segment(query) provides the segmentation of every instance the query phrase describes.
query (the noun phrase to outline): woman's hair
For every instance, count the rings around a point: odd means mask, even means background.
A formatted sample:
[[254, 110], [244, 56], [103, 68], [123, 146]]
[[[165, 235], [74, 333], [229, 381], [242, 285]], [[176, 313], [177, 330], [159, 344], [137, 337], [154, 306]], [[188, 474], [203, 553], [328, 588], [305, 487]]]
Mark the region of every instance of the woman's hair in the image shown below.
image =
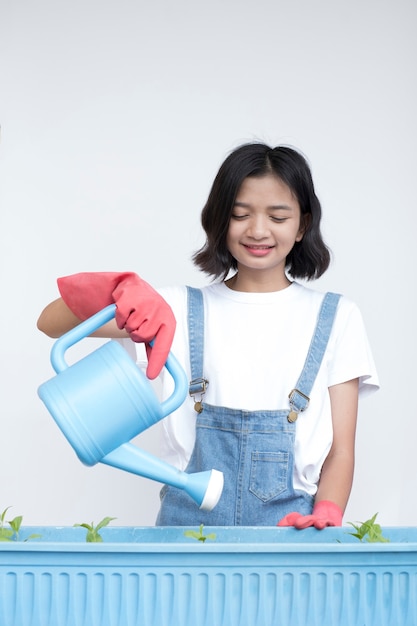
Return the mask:
[[229, 154], [221, 166], [214, 181], [207, 201], [202, 211], [201, 222], [206, 235], [206, 241], [202, 248], [193, 255], [193, 261], [202, 271], [217, 278], [226, 278], [230, 270], [237, 269], [236, 261], [229, 252], [227, 246], [227, 233], [237, 194], [244, 180], [248, 177], [261, 177], [272, 174], [276, 176], [288, 186], [298, 201], [301, 212], [301, 221], [304, 216], [309, 216], [305, 221], [306, 229], [302, 240], [296, 243], [286, 259], [286, 269], [293, 278], [315, 279], [321, 276], [328, 268], [330, 261], [330, 252], [323, 240], [320, 229], [321, 213], [321, 205], [315, 193], [311, 172], [306, 159], [294, 149], [286, 146], [271, 147], [261, 143], [249, 143], [241, 146]]

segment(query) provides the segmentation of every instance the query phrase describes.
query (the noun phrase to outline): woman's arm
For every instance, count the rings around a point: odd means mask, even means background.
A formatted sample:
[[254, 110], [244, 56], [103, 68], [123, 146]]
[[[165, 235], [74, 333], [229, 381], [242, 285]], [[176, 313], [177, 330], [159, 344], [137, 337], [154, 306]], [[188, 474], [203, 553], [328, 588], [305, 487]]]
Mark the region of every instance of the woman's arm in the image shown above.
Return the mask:
[[[55, 338], [59, 337], [81, 323], [81, 320], [71, 311], [62, 298], [58, 298], [46, 306], [40, 315], [37, 324], [38, 329], [50, 337]], [[113, 338], [120, 338], [127, 337], [128, 333], [123, 330], [119, 330], [114, 319], [104, 325], [92, 335], [96, 337]]]
[[329, 388], [331, 406], [333, 430], [333, 442], [331, 448], [322, 468], [317, 494], [314, 502], [327, 501], [334, 502], [344, 511], [349, 497], [353, 481], [355, 450], [355, 440], [358, 404], [358, 379], [354, 379]]
[[129, 337], [134, 341], [148, 344], [153, 341], [152, 349], [148, 351], [148, 360], [147, 375], [151, 380], [157, 377], [167, 360], [175, 332], [176, 320], [171, 308], [158, 292], [136, 274], [131, 272], [86, 272], [58, 278], [58, 287], [62, 298], [53, 302], [44, 309], [38, 321], [38, 328], [52, 337], [58, 337], [77, 325], [81, 319], [86, 319], [112, 303], [116, 304], [115, 320], [103, 326], [92, 335], [97, 337], [114, 338]]
[[322, 468], [313, 510], [311, 515], [303, 515], [297, 512], [288, 513], [283, 519], [279, 521], [278, 526], [293, 526], [299, 529], [315, 526], [318, 530], [330, 526], [341, 526], [343, 515], [350, 493], [353, 479], [354, 465], [355, 439], [358, 403], [358, 379], [351, 380], [329, 388], [331, 406], [333, 430], [333, 440], [331, 448]]

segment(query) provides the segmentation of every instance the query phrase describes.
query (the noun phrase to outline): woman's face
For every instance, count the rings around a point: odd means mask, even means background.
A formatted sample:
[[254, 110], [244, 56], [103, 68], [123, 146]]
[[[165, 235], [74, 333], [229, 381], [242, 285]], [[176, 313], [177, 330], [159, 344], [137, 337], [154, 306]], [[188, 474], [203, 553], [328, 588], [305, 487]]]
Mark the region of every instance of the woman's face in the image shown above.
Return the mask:
[[253, 279], [260, 278], [274, 281], [285, 278], [285, 271], [286, 259], [294, 244], [302, 239], [304, 232], [302, 224], [300, 207], [298, 201], [288, 186], [276, 176], [271, 173], [262, 177], [249, 177], [244, 180], [238, 192], [229, 224], [227, 238], [227, 246], [230, 253], [237, 262], [239, 276], [243, 272], [251, 275]]

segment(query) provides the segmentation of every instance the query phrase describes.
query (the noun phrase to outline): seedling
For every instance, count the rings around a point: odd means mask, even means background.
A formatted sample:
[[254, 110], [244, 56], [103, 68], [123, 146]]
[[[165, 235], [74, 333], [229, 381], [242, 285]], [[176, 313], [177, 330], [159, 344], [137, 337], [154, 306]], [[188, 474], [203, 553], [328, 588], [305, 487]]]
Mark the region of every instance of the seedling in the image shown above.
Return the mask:
[[[14, 531], [12, 527], [8, 528], [5, 527], [5, 523], [9, 524], [10, 526], [10, 522], [5, 522], [5, 517], [7, 512], [10, 507], [7, 507], [3, 512], [0, 517], [0, 541], [11, 541], [15, 531]], [[13, 522], [15, 521], [14, 519]]]
[[357, 538], [361, 541], [365, 540], [370, 543], [384, 542], [389, 542], [389, 539], [385, 538], [382, 534], [382, 530], [380, 525], [375, 522], [378, 512], [373, 517], [363, 523], [359, 522], [356, 524], [349, 522], [350, 525], [355, 529], [356, 533], [347, 533]]
[[[0, 541], [19, 541], [19, 534], [23, 518], [22, 516], [18, 516], [10, 520], [5, 521], [6, 514], [10, 507], [9, 505], [2, 513], [0, 517]], [[42, 535], [36, 534], [31, 534], [25, 541], [35, 538], [38, 538]], [[10, 525], [6, 528], [5, 524]]]
[[184, 536], [193, 538], [198, 540], [199, 541], [204, 543], [207, 539], [214, 540], [216, 539], [216, 535], [215, 533], [211, 533], [207, 535], [204, 535], [203, 532], [204, 525], [202, 523], [199, 527], [199, 531], [188, 530], [184, 531]]
[[90, 524], [85, 523], [79, 524], [74, 524], [74, 527], [82, 527], [87, 530], [86, 539], [87, 542], [103, 542], [102, 537], [99, 532], [102, 528], [106, 526], [113, 520], [118, 519], [113, 517], [105, 517], [95, 526], [93, 522]]

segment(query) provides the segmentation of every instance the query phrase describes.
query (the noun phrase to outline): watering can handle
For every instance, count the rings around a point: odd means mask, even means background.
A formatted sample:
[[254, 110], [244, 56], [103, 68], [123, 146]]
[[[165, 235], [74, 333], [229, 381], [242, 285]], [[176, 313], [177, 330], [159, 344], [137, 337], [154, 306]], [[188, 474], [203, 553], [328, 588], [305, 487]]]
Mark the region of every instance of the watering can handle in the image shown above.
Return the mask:
[[[116, 304], [111, 304], [78, 325], [60, 337], [55, 343], [52, 348], [50, 358], [52, 366], [57, 374], [67, 369], [68, 365], [65, 359], [65, 351], [79, 341], [87, 337], [99, 328], [114, 318], [116, 309]], [[175, 382], [175, 389], [173, 394], [161, 403], [162, 414], [166, 416], [178, 407], [178, 398], [185, 398], [188, 393], [188, 381], [185, 372], [172, 353], [169, 353], [165, 366]], [[152, 345], [153, 341], [149, 343]]]
[[65, 360], [65, 351], [76, 343], [90, 335], [99, 328], [114, 318], [116, 308], [116, 304], [111, 304], [78, 325], [60, 337], [55, 343], [52, 348], [50, 357], [52, 365], [56, 373], [60, 373], [69, 367]]

